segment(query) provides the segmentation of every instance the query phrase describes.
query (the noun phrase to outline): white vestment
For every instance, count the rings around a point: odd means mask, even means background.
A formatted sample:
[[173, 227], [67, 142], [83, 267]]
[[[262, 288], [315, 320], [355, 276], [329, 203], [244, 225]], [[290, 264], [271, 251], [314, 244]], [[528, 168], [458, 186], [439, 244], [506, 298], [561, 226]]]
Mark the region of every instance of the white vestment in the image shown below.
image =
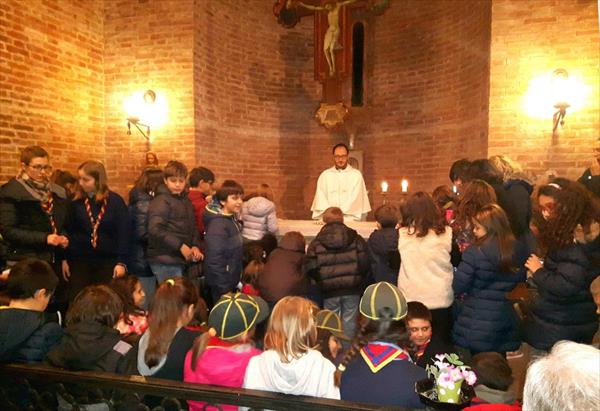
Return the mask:
[[340, 170], [334, 167], [324, 170], [319, 177], [315, 196], [311, 208], [313, 219], [318, 219], [328, 207], [339, 207], [343, 212], [345, 216], [360, 222], [371, 209], [363, 177], [360, 171], [347, 164], [346, 169]]

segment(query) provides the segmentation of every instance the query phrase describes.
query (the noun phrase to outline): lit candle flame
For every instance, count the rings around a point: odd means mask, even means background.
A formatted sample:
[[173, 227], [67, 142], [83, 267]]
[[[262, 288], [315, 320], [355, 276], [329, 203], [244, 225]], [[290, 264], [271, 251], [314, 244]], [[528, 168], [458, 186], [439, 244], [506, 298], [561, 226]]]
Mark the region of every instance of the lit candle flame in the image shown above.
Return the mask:
[[453, 185], [452, 190], [454, 194], [457, 194], [457, 186], [455, 185]]
[[382, 193], [387, 193], [389, 186], [387, 182], [385, 181], [381, 183], [381, 187]]
[[407, 179], [403, 179], [401, 183], [401, 188], [403, 193], [406, 193], [408, 190], [408, 186], [409, 184]]

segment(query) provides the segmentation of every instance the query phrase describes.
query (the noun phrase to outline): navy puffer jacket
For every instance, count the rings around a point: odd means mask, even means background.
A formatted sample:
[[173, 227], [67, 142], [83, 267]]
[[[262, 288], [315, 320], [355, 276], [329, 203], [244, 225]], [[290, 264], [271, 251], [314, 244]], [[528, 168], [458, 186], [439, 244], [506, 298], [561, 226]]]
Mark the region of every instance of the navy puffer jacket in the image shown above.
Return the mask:
[[525, 281], [525, 273], [524, 264], [527, 258], [527, 248], [523, 243], [516, 241], [513, 253], [513, 262], [518, 271], [514, 273], [500, 271], [499, 267], [500, 259], [500, 252], [497, 240], [493, 238], [486, 241], [480, 246], [473, 245], [466, 249], [453, 279], [453, 290], [456, 295], [465, 294], [464, 304], [455, 322], [452, 334], [456, 345], [469, 349], [474, 352], [494, 351], [498, 352], [515, 351], [521, 343], [519, 336], [517, 316], [506, 296], [518, 283]]
[[240, 281], [243, 268], [243, 244], [240, 226], [234, 215], [225, 214], [222, 209], [216, 202], [207, 205], [204, 217], [206, 250], [203, 265], [203, 270], [208, 286], [222, 294], [232, 291]]
[[532, 278], [538, 292], [538, 296], [534, 302], [531, 313], [526, 320], [524, 326], [524, 340], [537, 349], [548, 350], [559, 340], [567, 340], [587, 344], [591, 343], [598, 326], [596, 307], [589, 289], [591, 283], [600, 273], [600, 266], [591, 263], [582, 244], [574, 244], [566, 248], [550, 252], [545, 258], [544, 267], [535, 272]]

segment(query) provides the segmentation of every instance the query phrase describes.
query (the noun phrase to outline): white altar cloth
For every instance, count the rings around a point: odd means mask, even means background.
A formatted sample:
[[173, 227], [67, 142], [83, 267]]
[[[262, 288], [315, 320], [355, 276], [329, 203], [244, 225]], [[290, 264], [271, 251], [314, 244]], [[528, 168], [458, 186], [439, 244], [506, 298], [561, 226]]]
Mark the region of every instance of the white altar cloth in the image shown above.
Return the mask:
[[[282, 236], [291, 231], [299, 231], [307, 238], [311, 239], [315, 237], [324, 225], [322, 221], [308, 220], [294, 220], [278, 219], [279, 230], [278, 235]], [[345, 224], [358, 232], [365, 240], [369, 238], [370, 234], [376, 229], [376, 222], [358, 221], [346, 221]]]

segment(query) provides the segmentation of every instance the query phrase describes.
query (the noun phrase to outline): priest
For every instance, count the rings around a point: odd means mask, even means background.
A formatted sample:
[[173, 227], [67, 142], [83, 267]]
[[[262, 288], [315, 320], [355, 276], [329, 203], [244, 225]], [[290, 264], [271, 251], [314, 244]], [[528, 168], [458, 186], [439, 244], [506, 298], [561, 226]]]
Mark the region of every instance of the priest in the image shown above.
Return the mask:
[[323, 171], [319, 177], [315, 196], [311, 208], [313, 219], [319, 219], [325, 210], [330, 207], [338, 207], [343, 211], [345, 220], [351, 220], [360, 221], [365, 219], [366, 215], [371, 209], [363, 177], [360, 171], [354, 168], [348, 164], [349, 150], [345, 144], [339, 143], [333, 147], [334, 166]]

